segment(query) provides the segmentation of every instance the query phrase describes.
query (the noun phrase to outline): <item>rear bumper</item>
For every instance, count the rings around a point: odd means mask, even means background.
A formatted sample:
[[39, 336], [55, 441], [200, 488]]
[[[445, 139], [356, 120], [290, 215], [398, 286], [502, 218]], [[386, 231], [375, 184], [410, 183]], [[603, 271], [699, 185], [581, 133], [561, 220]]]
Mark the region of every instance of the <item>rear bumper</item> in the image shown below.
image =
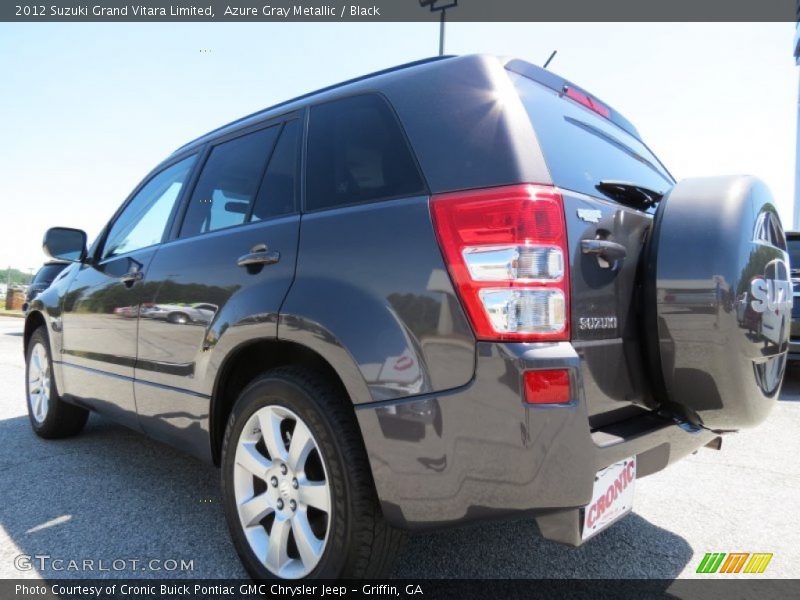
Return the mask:
[[[478, 519], [525, 514], [535, 516], [545, 538], [576, 545], [580, 543], [581, 508], [590, 501], [595, 472], [626, 457], [637, 456], [639, 477], [653, 473], [715, 439], [715, 433], [693, 430], [650, 414], [590, 431], [578, 356], [570, 343], [526, 344], [479, 343], [475, 378], [468, 386], [447, 393], [357, 407], [357, 414], [366, 445], [378, 494], [387, 520], [400, 528], [415, 529], [458, 524]], [[522, 371], [535, 368], [570, 368], [575, 399], [569, 406], [530, 406], [522, 403]]]

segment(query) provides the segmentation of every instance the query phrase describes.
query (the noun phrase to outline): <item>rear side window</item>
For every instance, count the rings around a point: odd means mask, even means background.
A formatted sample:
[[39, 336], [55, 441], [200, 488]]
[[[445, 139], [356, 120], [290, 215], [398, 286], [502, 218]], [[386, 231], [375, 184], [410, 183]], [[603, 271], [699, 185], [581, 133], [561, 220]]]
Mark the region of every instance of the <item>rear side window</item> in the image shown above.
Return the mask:
[[291, 120], [283, 128], [271, 156], [252, 211], [251, 221], [257, 221], [292, 213], [296, 210], [298, 193], [299, 141], [301, 128], [299, 120]]
[[307, 184], [306, 207], [308, 211], [425, 193], [425, 186], [405, 137], [392, 110], [381, 96], [371, 94], [346, 98], [311, 107], [307, 156]]
[[280, 126], [274, 126], [219, 144], [213, 148], [203, 168], [192, 195], [181, 230], [180, 237], [187, 237], [245, 223], [255, 199], [268, 160], [280, 130]]
[[534, 128], [554, 184], [560, 187], [594, 196], [605, 197], [595, 186], [602, 181], [621, 181], [635, 184], [663, 193], [673, 186], [673, 181], [652, 153], [638, 140], [612, 123], [573, 101], [561, 97], [558, 93], [519, 74], [509, 73], [515, 85]]

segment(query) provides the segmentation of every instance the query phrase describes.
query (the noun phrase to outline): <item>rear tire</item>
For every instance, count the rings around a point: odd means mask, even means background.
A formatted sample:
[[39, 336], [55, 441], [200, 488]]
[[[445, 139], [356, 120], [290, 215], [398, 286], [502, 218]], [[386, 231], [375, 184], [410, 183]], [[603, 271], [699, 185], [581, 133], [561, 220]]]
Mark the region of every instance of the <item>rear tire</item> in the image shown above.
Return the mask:
[[61, 438], [75, 435], [83, 429], [90, 413], [87, 409], [65, 402], [58, 394], [53, 376], [53, 370], [49, 342], [45, 327], [41, 326], [33, 332], [29, 341], [26, 356], [26, 395], [29, 419], [34, 432], [40, 437], [47, 439]]
[[[328, 381], [313, 371], [296, 367], [282, 367], [270, 371], [253, 382], [241, 393], [229, 417], [222, 448], [222, 488], [225, 514], [236, 549], [247, 571], [254, 579], [295, 578], [319, 579], [381, 577], [388, 574], [405, 536], [386, 523], [381, 513], [364, 447], [349, 398]], [[304, 453], [292, 446], [292, 441], [306, 440]], [[265, 434], [263, 430], [274, 431], [277, 435]], [[250, 500], [248, 508], [241, 507]]]

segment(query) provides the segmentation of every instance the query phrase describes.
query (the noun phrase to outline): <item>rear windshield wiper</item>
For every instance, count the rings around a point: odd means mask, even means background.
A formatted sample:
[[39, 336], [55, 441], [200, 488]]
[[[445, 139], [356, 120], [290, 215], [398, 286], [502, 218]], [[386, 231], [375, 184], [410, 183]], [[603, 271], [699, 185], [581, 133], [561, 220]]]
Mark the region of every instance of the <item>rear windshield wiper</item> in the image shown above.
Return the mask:
[[594, 186], [601, 192], [612, 199], [631, 207], [643, 210], [653, 207], [663, 198], [664, 193], [631, 183], [620, 181], [604, 180]]

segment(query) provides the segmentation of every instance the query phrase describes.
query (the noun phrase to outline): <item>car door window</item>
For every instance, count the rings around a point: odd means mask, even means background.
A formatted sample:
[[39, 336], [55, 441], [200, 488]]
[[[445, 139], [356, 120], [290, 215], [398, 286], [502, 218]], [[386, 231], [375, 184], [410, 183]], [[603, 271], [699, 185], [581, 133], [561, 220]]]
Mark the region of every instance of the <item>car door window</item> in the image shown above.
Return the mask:
[[108, 258], [157, 244], [162, 241], [172, 211], [194, 163], [196, 156], [192, 156], [164, 169], [149, 180], [128, 204], [111, 227], [104, 246], [103, 258]]
[[308, 139], [306, 184], [307, 188], [306, 209], [313, 210], [419, 194], [424, 192], [425, 186], [398, 120], [385, 100], [376, 93], [334, 100], [311, 108]]
[[273, 126], [221, 143], [213, 148], [204, 166], [192, 195], [180, 233], [182, 238], [237, 225], [244, 223], [249, 215], [268, 160], [280, 130], [280, 126]]
[[285, 124], [271, 157], [263, 180], [260, 187], [252, 210], [251, 221], [258, 221], [295, 212], [297, 203], [298, 161], [300, 125], [299, 120], [292, 120]]

